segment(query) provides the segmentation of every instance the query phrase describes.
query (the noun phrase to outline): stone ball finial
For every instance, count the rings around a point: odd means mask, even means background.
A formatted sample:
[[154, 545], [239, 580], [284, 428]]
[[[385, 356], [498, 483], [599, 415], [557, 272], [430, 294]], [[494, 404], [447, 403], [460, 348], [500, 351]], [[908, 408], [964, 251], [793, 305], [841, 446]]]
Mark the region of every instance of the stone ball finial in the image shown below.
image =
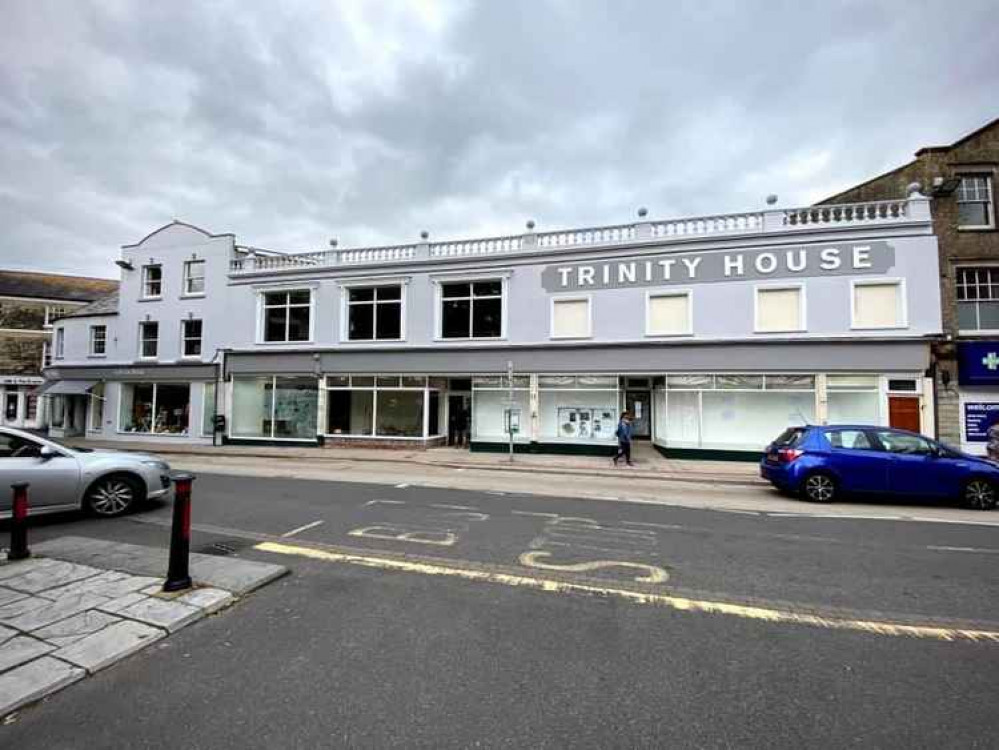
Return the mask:
[[526, 222], [526, 227], [528, 230], [532, 230], [536, 227], [535, 220], [531, 219]]
[[420, 234], [421, 239], [426, 240], [429, 238], [429, 231], [425, 230], [422, 230]]
[[909, 183], [906, 189], [907, 195], [910, 196], [914, 194], [920, 194], [922, 190], [922, 185], [918, 180], [913, 182]]
[[769, 194], [766, 198], [766, 203], [771, 206], [776, 204], [778, 201], [778, 194]]
[[643, 206], [638, 208], [637, 213], [638, 217], [640, 218], [644, 218], [646, 217], [648, 213], [648, 209]]

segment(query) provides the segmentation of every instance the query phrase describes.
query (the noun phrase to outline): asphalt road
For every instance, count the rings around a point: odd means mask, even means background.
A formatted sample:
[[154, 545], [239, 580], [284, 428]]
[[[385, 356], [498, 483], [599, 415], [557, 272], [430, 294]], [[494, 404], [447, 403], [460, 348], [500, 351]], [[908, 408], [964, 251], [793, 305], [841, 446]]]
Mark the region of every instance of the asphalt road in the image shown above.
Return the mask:
[[[999, 631], [999, 531], [985, 526], [718, 512], [665, 506], [422, 488], [204, 475], [195, 483], [195, 549], [282, 562], [294, 573], [213, 617], [19, 715], [15, 723], [0, 729], [0, 743], [21, 748], [596, 747], [804, 747], [993, 748], [999, 735], [999, 642], [906, 637], [887, 629], [836, 629], [821, 622], [876, 623]], [[78, 534], [165, 545], [170, 509], [163, 505], [120, 520], [99, 522], [66, 517], [45, 520], [34, 538]], [[655, 596], [672, 601], [726, 603], [725, 613], [706, 613], [650, 603]], [[760, 611], [824, 618], [811, 624], [757, 619]], [[260, 543], [283, 544], [287, 555], [255, 550]]]

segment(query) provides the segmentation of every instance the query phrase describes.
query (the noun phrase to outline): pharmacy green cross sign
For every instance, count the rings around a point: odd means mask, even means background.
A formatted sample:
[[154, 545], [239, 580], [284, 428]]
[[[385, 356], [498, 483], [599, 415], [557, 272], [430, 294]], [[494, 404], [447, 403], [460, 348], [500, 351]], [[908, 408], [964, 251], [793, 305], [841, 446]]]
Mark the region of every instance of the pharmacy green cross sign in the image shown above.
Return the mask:
[[999, 370], [999, 355], [995, 352], [989, 351], [986, 356], [982, 358], [982, 364], [986, 366], [991, 371]]

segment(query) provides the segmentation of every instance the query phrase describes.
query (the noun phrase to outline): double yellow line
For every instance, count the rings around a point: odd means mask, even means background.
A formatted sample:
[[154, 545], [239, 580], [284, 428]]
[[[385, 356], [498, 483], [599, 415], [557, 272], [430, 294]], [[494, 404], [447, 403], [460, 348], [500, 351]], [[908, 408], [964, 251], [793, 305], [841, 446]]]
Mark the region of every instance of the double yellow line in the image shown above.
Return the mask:
[[254, 550], [380, 569], [458, 578], [466, 580], [529, 588], [552, 593], [568, 593], [573, 592], [616, 597], [640, 604], [663, 606], [680, 611], [728, 615], [745, 619], [804, 625], [834, 630], [854, 631], [887, 636], [903, 636], [944, 641], [966, 641], [999, 643], [999, 631], [956, 628], [931, 625], [917, 625], [867, 619], [857, 619], [823, 616], [784, 609], [736, 604], [727, 602], [696, 599], [669, 594], [649, 593], [620, 588], [494, 571], [459, 567], [438, 563], [396, 559], [356, 553], [340, 552], [268, 541], [255, 545]]

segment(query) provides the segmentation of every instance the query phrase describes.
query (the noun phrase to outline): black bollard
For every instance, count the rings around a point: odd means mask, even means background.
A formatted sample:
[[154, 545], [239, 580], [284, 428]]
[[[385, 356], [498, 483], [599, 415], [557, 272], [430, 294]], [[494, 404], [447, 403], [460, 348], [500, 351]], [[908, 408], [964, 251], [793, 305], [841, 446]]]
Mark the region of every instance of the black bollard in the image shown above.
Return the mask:
[[175, 491], [169, 560], [167, 577], [163, 587], [163, 592], [173, 592], [189, 588], [193, 585], [189, 572], [189, 555], [191, 528], [191, 489], [194, 476], [190, 474], [177, 474], [172, 477], [175, 484]]
[[27, 533], [28, 499], [27, 490], [30, 484], [26, 482], [19, 482], [11, 485], [13, 492], [13, 499], [11, 529], [11, 542], [7, 557], [8, 561], [14, 561], [28, 558], [31, 554], [27, 543]]

